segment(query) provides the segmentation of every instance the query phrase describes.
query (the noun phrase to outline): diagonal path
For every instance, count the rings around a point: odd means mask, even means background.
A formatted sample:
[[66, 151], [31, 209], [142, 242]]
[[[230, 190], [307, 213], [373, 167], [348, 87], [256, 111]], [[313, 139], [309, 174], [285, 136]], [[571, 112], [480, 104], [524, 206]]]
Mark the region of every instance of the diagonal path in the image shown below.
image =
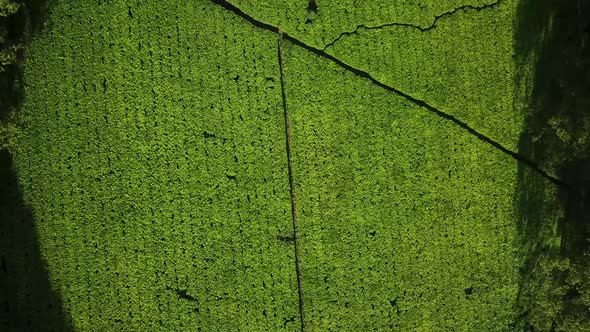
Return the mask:
[[540, 175], [558, 186], [569, 188], [570, 185], [555, 177], [549, 174], [533, 161], [518, 153], [510, 150], [498, 142], [483, 134], [457, 118], [436, 108], [425, 101], [412, 96], [394, 87], [388, 85], [380, 81], [367, 72], [352, 66], [348, 64], [336, 57], [318, 48], [311, 46], [300, 40], [284, 32], [280, 31], [279, 27], [257, 20], [226, 0], [209, 0], [214, 3], [221, 6], [246, 20], [256, 27], [276, 33], [282, 33], [283, 39], [303, 48], [317, 55], [327, 59], [335, 63], [341, 67], [359, 76], [369, 80], [374, 84], [388, 91], [396, 94], [417, 105], [422, 107], [444, 119], [452, 122], [474, 136], [531, 168]]
[[[518, 257], [513, 246], [516, 233], [514, 194], [518, 167], [517, 161], [435, 114], [424, 110], [400, 96], [375, 87], [372, 83], [290, 42], [283, 44], [283, 58], [290, 117], [293, 168], [296, 185], [300, 248], [307, 328], [316, 331], [338, 330], [357, 331], [384, 330], [500, 330], [500, 326], [510, 320], [512, 296], [517, 290]], [[548, 183], [530, 171], [532, 177]]]

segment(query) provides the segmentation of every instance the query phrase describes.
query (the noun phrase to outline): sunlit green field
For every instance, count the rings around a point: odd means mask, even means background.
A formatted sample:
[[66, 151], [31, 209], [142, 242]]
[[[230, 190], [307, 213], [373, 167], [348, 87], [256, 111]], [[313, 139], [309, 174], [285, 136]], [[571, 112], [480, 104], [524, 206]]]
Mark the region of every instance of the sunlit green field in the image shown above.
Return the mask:
[[[516, 160], [508, 151], [518, 152], [518, 142], [526, 120], [529, 89], [518, 82], [514, 46], [518, 1], [400, 1], [393, 3], [346, 1], [335, 3], [318, 1], [318, 11], [306, 10], [307, 1], [213, 1], [207, 0], [123, 1], [55, 1], [51, 3], [45, 28], [35, 36], [27, 50], [24, 71], [24, 98], [15, 123], [17, 131], [10, 147], [25, 201], [32, 209], [42, 257], [47, 265], [51, 284], [61, 298], [66, 318], [74, 331], [496, 331], [521, 331], [518, 309], [525, 259], [532, 246], [522, 241], [523, 210], [519, 200], [523, 176], [541, 185], [548, 197], [557, 190], [549, 178]], [[561, 212], [547, 208], [533, 217], [554, 224]]]

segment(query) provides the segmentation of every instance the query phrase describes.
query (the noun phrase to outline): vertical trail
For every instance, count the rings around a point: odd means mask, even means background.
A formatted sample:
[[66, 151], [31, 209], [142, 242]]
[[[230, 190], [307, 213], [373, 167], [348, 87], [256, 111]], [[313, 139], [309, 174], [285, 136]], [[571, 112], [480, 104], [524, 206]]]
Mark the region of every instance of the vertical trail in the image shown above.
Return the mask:
[[293, 231], [295, 258], [295, 263], [297, 278], [297, 282], [299, 298], [299, 307], [301, 323], [301, 331], [306, 332], [306, 325], [304, 305], [304, 297], [302, 285], [302, 277], [300, 265], [298, 230], [298, 226], [295, 191], [291, 153], [291, 134], [288, 109], [287, 104], [285, 88], [285, 77], [283, 59], [283, 32], [278, 28], [278, 56], [280, 72], [281, 91], [285, 123], [286, 150], [288, 167], [288, 172], [290, 191], [291, 207], [291, 211], [293, 227]]

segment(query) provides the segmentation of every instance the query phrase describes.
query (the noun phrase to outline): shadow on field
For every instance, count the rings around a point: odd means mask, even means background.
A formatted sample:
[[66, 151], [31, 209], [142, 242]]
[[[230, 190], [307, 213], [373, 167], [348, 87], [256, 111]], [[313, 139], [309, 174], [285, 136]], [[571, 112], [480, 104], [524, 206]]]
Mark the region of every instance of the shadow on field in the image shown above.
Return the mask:
[[[35, 224], [30, 209], [25, 205], [13, 166], [12, 158], [8, 150], [0, 150], [0, 331], [12, 332], [37, 331], [48, 331], [63, 332], [73, 331], [63, 312], [61, 301], [57, 293], [52, 290], [48, 274], [40, 254]], [[24, 95], [22, 80], [24, 49], [33, 36], [42, 30], [45, 20], [46, 0], [24, 0], [11, 2], [20, 4], [18, 11], [6, 16], [0, 16], [0, 122], [11, 121], [12, 117], [18, 110]], [[0, 1], [0, 13], [8, 7], [10, 3]]]
[[51, 331], [60, 332], [72, 331], [62, 311], [62, 305], [59, 297], [51, 288], [47, 272], [40, 255], [38, 242], [35, 227], [30, 209], [24, 204], [22, 196], [12, 165], [12, 159], [7, 150], [0, 150], [0, 302], [0, 331]]
[[[521, 0], [519, 4], [515, 51], [518, 65], [522, 68], [516, 84], [532, 84], [531, 97], [526, 123], [519, 142], [519, 153], [528, 157], [559, 178], [568, 185], [552, 191], [553, 186], [532, 173], [527, 166], [520, 164], [518, 174], [518, 190], [516, 198], [520, 214], [519, 230], [524, 251], [528, 254], [522, 273], [517, 306], [519, 317], [513, 328], [526, 331], [590, 331], [590, 259], [589, 255], [590, 232], [590, 0]], [[532, 81], [525, 69], [533, 54], [537, 55]]]
[[[20, 8], [16, 13], [4, 17], [0, 15], [0, 121], [6, 121], [11, 112], [18, 108], [22, 100], [23, 95], [22, 86], [22, 68], [24, 57], [24, 48], [34, 35], [42, 31], [47, 21], [48, 10], [49, 6], [47, 0], [24, 0], [22, 1], [12, 1], [20, 4]], [[9, 59], [12, 53], [11, 48], [16, 48], [15, 59], [10, 61], [2, 59], [8, 55]], [[0, 13], [5, 5], [0, 2]]]

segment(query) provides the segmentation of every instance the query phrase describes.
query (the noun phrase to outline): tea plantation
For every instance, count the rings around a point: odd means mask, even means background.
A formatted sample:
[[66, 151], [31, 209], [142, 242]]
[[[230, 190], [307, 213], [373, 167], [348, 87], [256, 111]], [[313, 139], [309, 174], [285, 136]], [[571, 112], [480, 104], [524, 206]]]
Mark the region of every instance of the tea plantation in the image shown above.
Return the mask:
[[[520, 17], [518, 0], [378, 1], [282, 1], [166, 0], [160, 1], [86, 0], [64, 1], [49, 1], [42, 29], [33, 35], [22, 56], [22, 99], [13, 115], [2, 122], [0, 137], [10, 153], [20, 189], [4, 196], [21, 196], [37, 240], [29, 240], [47, 271], [47, 281], [60, 301], [49, 306], [64, 322], [42, 324], [33, 313], [25, 325], [0, 320], [8, 331], [25, 329], [92, 331], [548, 331], [559, 310], [554, 298], [542, 298], [537, 276], [539, 255], [561, 247], [558, 225], [566, 214], [557, 197], [564, 184], [554, 169], [520, 152], [521, 136], [529, 116], [536, 53], [519, 63], [515, 42]], [[9, 272], [23, 269], [18, 251], [2, 250], [5, 278], [15, 285], [14, 301], [6, 301], [6, 317], [28, 306], [33, 292]], [[23, 209], [7, 209], [4, 218], [12, 222]], [[540, 274], [565, 266], [549, 261]], [[12, 226], [3, 226], [0, 240], [13, 234]], [[531, 309], [531, 298], [539, 298], [542, 310]]]

